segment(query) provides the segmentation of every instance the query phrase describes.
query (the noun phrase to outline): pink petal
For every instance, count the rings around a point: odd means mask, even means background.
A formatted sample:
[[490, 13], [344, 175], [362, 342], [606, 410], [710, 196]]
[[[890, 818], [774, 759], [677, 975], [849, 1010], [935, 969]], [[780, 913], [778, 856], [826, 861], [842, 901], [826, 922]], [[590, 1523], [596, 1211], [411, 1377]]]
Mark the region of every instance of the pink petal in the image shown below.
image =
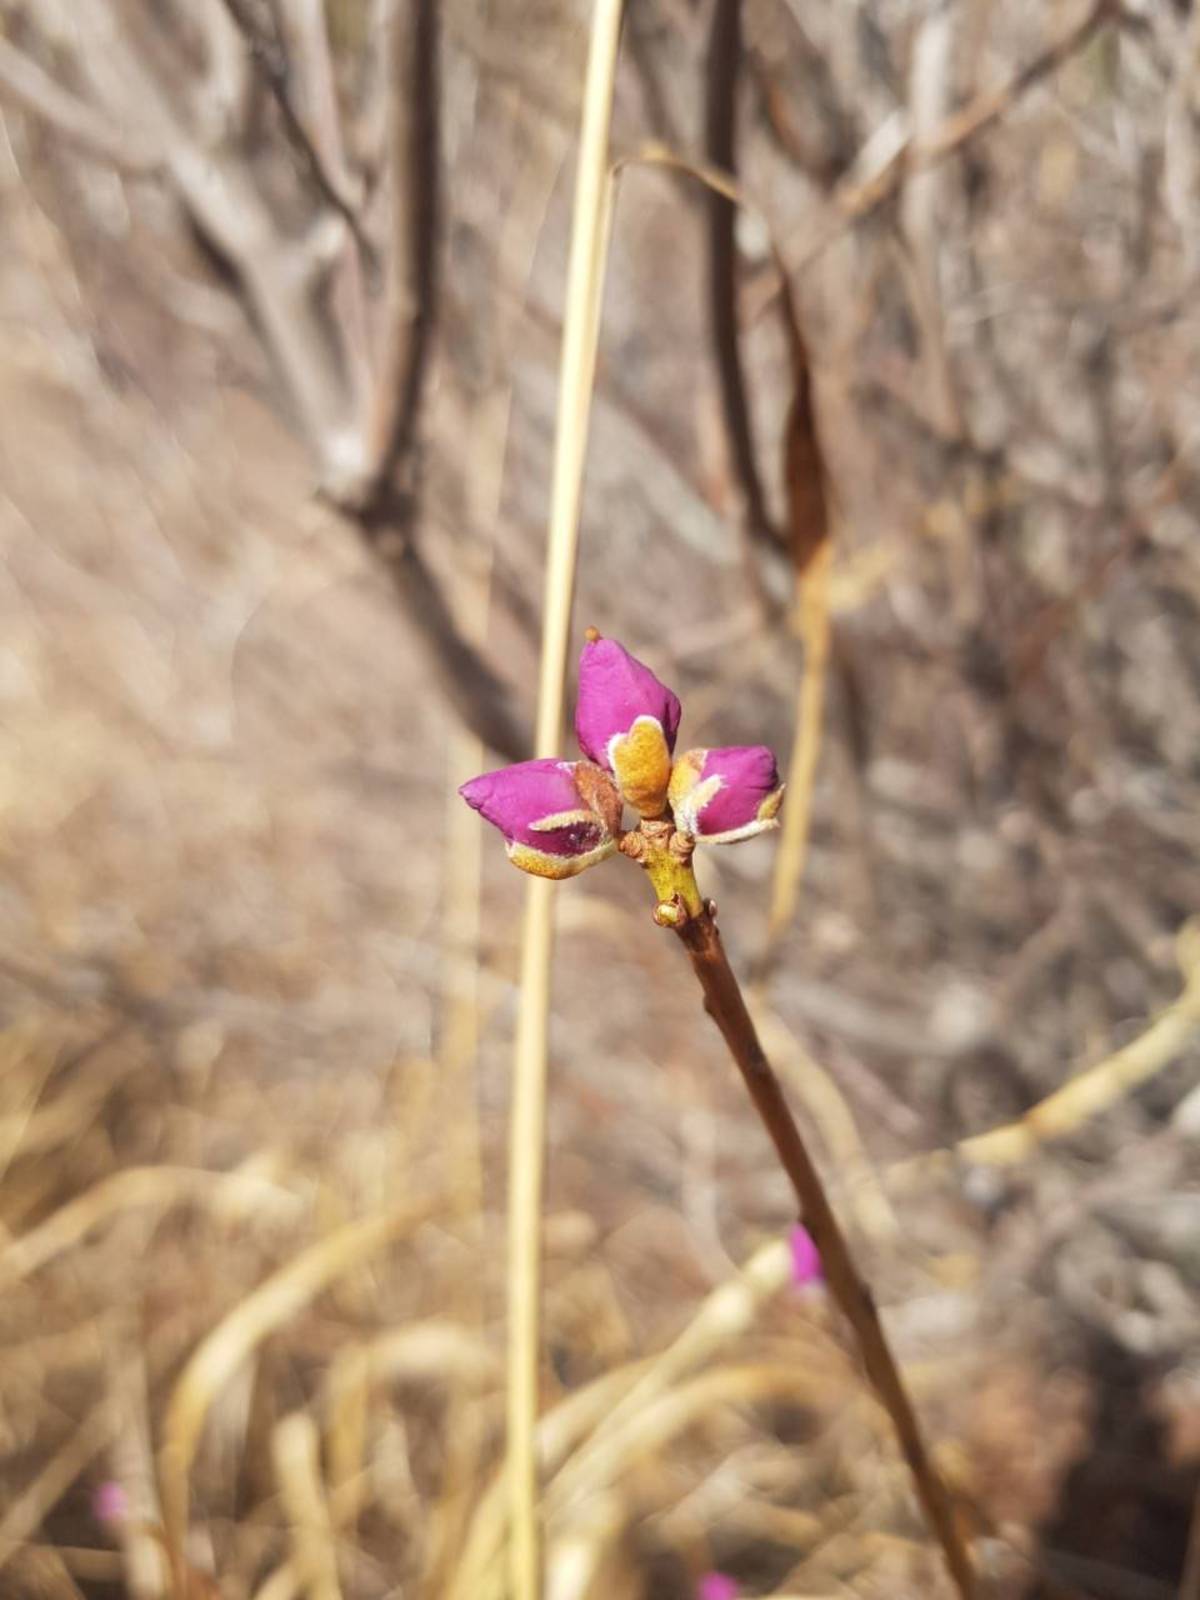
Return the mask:
[[651, 671], [614, 640], [596, 637], [585, 644], [580, 660], [578, 696], [575, 721], [577, 739], [585, 756], [611, 771], [610, 745], [615, 738], [628, 734], [639, 717], [652, 717], [661, 727], [669, 749], [673, 751], [682, 710], [678, 698]]
[[717, 1571], [711, 1571], [701, 1576], [696, 1591], [696, 1600], [738, 1600], [740, 1588], [737, 1582], [727, 1574]]
[[556, 829], [539, 829], [536, 825], [551, 817], [587, 809], [574, 782], [575, 764], [550, 758], [519, 763], [475, 778], [460, 788], [460, 795], [488, 821], [498, 828], [509, 842], [526, 845], [545, 854], [563, 856], [581, 855], [605, 843], [608, 832], [600, 818], [593, 814]]
[[792, 1259], [792, 1282], [796, 1287], [805, 1288], [823, 1280], [823, 1267], [819, 1251], [808, 1230], [802, 1225], [797, 1225], [791, 1231], [789, 1237]]
[[774, 755], [767, 746], [718, 748], [690, 751], [678, 759], [672, 778], [670, 798], [679, 827], [697, 838], [714, 842], [732, 842], [772, 827], [783, 796]]

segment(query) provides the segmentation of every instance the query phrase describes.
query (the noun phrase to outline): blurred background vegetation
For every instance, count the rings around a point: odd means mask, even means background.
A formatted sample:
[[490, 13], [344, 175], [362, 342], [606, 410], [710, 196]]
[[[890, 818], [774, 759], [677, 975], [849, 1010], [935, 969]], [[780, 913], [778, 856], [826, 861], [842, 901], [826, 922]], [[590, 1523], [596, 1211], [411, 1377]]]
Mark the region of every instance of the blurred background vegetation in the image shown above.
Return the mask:
[[[530, 742], [563, 284], [588, 10], [582, 0], [3, 0], [0, 4], [0, 1058], [0, 1594], [24, 1597], [369, 1600], [502, 1595], [503, 1182], [521, 883], [453, 794], [461, 779]], [[1200, 908], [1200, 381], [1200, 10], [1174, 0], [630, 0], [616, 92], [615, 153], [657, 146], [735, 173], [750, 204], [738, 215], [683, 172], [629, 166], [620, 186], [597, 378], [575, 614], [642, 655], [684, 698], [686, 743], [795, 743], [811, 604], [829, 619], [823, 729], [799, 908], [763, 960], [776, 850], [768, 837], [702, 863], [736, 965], [757, 970], [761, 1029], [832, 1184], [996, 1596], [1200, 1597], [1200, 1534], [1186, 1558], [1200, 1463], [1200, 953], [1190, 919]], [[944, 1583], [889, 1434], [821, 1293], [788, 1287], [789, 1194], [635, 874], [615, 870], [561, 886], [552, 1043], [544, 1402], [548, 1600], [685, 1600], [714, 1568], [753, 1594], [912, 1596]], [[831, 531], [819, 595], [794, 604], [821, 488]], [[1033, 1110], [1081, 1072], [1082, 1091]]]

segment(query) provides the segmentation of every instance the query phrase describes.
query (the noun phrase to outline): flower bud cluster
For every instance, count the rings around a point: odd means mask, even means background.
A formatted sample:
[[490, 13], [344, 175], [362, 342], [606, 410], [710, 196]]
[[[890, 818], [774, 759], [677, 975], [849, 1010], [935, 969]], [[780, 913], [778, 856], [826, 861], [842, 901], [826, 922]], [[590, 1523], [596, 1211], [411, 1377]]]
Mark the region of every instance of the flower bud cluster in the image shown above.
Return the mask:
[[671, 820], [677, 832], [699, 843], [733, 843], [775, 826], [783, 795], [772, 751], [763, 746], [694, 749], [673, 757], [682, 708], [678, 699], [651, 671], [616, 642], [590, 633], [581, 657], [575, 728], [584, 761], [544, 759], [519, 763], [476, 778], [461, 788], [462, 797], [503, 833], [509, 858], [524, 871], [551, 878], [570, 877], [614, 853], [621, 833], [622, 807], [628, 804], [644, 821]]

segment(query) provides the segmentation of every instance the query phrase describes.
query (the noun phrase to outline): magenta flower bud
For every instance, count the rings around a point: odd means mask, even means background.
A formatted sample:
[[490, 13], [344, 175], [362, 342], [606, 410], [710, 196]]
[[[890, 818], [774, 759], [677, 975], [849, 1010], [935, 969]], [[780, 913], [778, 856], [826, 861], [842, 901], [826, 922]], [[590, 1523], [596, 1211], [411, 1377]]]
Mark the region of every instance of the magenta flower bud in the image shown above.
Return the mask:
[[696, 1591], [696, 1600], [738, 1600], [740, 1589], [738, 1583], [730, 1575], [717, 1571], [711, 1571], [701, 1576]]
[[821, 1281], [824, 1275], [820, 1253], [809, 1231], [802, 1225], [797, 1225], [790, 1232], [789, 1239], [792, 1261], [792, 1283], [799, 1288], [806, 1288]]
[[579, 745], [586, 757], [615, 774], [624, 798], [645, 817], [659, 817], [665, 808], [670, 768], [681, 712], [680, 701], [652, 672], [614, 640], [590, 636], [581, 654], [575, 727]]
[[603, 817], [585, 801], [576, 780], [589, 777], [593, 774], [611, 788], [611, 782], [586, 764], [554, 759], [539, 759], [516, 764], [476, 778], [459, 788], [463, 799], [503, 833], [509, 859], [522, 870], [547, 878], [569, 878], [614, 852], [617, 843]]
[[678, 829], [703, 843], [732, 843], [774, 827], [784, 794], [772, 752], [765, 746], [690, 750], [677, 759], [670, 781], [669, 797]]

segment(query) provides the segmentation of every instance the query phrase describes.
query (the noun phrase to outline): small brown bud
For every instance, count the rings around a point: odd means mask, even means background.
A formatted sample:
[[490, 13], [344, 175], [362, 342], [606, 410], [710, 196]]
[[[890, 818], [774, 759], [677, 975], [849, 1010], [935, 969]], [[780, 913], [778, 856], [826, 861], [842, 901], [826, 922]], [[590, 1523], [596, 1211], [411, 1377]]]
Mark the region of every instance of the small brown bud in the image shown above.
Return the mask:
[[619, 850], [632, 860], [642, 862], [646, 852], [645, 842], [638, 830], [631, 830], [622, 835], [619, 842]]
[[615, 838], [620, 835], [623, 807], [621, 796], [614, 782], [603, 769], [593, 763], [583, 761], [574, 764], [574, 780], [576, 788], [587, 807], [601, 817], [608, 832]]
[[672, 834], [669, 844], [669, 850], [673, 857], [682, 862], [688, 861], [694, 853], [695, 845], [695, 840], [685, 833], [677, 831]]

